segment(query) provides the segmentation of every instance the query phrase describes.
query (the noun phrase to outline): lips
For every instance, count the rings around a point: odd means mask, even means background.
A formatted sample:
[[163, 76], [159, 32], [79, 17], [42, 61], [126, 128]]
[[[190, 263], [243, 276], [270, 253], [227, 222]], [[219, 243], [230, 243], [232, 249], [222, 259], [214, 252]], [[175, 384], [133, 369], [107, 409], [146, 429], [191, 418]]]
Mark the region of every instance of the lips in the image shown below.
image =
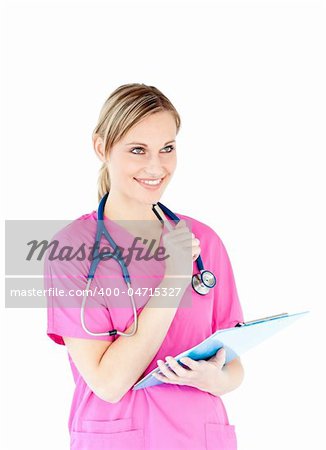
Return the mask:
[[153, 179], [147, 178], [134, 178], [134, 180], [138, 182], [142, 187], [149, 189], [155, 189], [159, 188], [162, 184], [165, 178], [165, 176], [161, 178], [151, 178]]

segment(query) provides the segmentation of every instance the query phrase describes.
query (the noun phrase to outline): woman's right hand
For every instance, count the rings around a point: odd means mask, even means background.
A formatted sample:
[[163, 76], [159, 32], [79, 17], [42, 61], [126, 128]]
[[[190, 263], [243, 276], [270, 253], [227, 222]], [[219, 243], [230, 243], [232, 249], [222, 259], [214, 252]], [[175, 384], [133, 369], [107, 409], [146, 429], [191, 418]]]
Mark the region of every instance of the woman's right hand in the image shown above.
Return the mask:
[[165, 250], [165, 256], [169, 256], [165, 260], [165, 276], [179, 277], [188, 283], [191, 281], [193, 270], [193, 262], [196, 260], [200, 253], [200, 242], [189, 229], [184, 220], [180, 220], [174, 229], [163, 235], [163, 242]]

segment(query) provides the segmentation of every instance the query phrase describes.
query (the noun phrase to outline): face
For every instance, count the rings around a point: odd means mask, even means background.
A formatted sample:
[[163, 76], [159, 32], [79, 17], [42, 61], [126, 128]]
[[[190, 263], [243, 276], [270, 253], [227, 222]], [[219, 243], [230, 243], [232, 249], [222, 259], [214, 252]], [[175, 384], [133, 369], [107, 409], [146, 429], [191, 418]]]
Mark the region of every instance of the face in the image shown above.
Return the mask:
[[171, 179], [176, 167], [176, 124], [172, 113], [166, 111], [152, 114], [141, 121], [128, 131], [126, 135], [112, 147], [110, 152], [107, 156], [107, 161], [111, 184], [110, 195], [128, 198], [142, 203], [151, 205], [159, 200]]

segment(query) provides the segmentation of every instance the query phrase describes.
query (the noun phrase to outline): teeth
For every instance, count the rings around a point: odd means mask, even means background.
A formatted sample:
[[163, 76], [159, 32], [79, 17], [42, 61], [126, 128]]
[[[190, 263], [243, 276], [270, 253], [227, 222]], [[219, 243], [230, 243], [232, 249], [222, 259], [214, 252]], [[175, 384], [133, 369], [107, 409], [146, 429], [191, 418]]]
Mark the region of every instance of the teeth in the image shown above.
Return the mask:
[[157, 185], [161, 183], [162, 179], [154, 180], [144, 180], [138, 179], [138, 181], [144, 184], [153, 185]]

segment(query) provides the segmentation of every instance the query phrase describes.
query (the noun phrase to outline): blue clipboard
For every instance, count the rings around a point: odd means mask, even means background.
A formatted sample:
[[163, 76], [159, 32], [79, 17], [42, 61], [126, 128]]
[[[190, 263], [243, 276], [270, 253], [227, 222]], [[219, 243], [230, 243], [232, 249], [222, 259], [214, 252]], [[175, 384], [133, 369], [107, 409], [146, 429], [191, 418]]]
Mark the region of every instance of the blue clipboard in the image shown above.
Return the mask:
[[[282, 329], [291, 324], [299, 318], [308, 313], [308, 311], [292, 314], [284, 313], [272, 316], [238, 324], [234, 327], [225, 329], [218, 330], [213, 334], [199, 344], [179, 354], [175, 358], [179, 363], [185, 367], [180, 361], [181, 358], [187, 356], [194, 360], [207, 359], [213, 356], [220, 348], [224, 347], [226, 351], [226, 363], [239, 356], [243, 353], [270, 337]], [[158, 367], [157, 367], [140, 380], [133, 386], [132, 390], [136, 390], [157, 385], [164, 383], [152, 376], [152, 373], [162, 373]]]

